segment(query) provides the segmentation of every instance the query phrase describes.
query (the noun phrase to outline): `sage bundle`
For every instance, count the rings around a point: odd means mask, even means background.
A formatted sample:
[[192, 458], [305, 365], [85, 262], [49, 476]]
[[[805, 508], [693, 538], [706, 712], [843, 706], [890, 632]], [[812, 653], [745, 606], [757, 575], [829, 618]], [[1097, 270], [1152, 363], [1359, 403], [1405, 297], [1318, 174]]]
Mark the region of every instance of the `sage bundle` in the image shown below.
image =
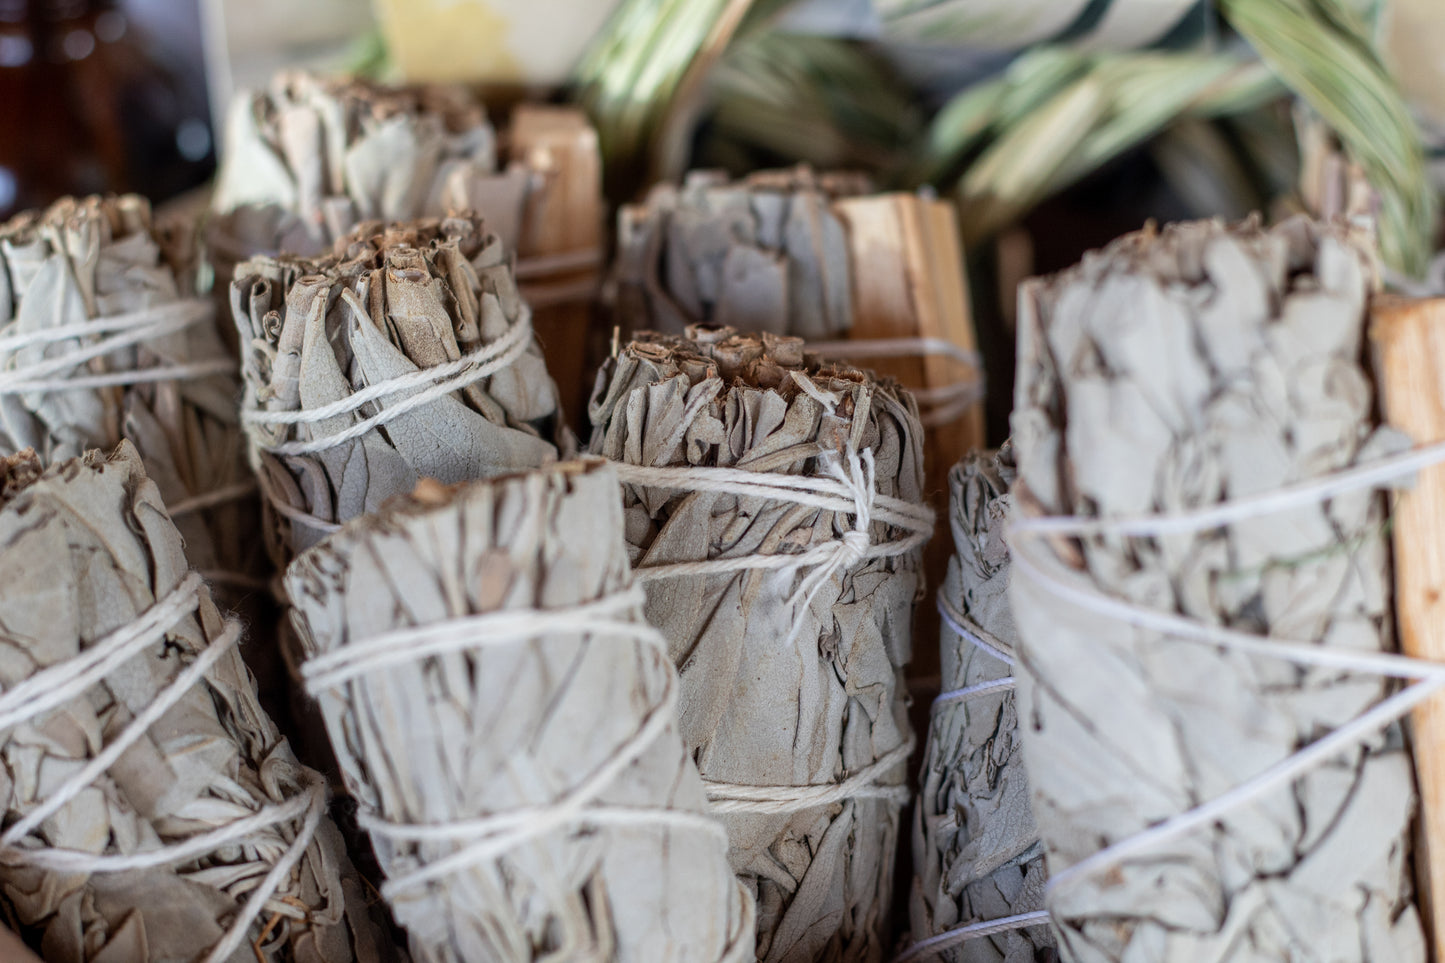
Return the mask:
[[367, 220], [402, 221], [467, 209], [482, 210], [509, 249], [514, 251], [531, 175], [520, 165], [499, 172], [497, 137], [482, 104], [460, 85], [390, 87], [350, 78], [332, 78], [290, 70], [277, 73], [265, 90], [240, 94], [232, 103], [226, 125], [226, 154], [217, 182], [208, 237], [221, 269], [255, 254], [293, 253], [319, 256]]
[[807, 167], [790, 171], [761, 172], [735, 184], [716, 171], [691, 171], [680, 187], [664, 183], [653, 188], [643, 205], [623, 207], [619, 213], [616, 263], [613, 277], [616, 314], [627, 330], [650, 329], [680, 335], [689, 324], [704, 323], [816, 340], [843, 337], [853, 322], [848, 240], [844, 225], [831, 207], [833, 197], [864, 193], [866, 185], [861, 178], [847, 175], [814, 175]]
[[664, 634], [681, 679], [681, 733], [730, 836], [732, 867], [757, 897], [759, 960], [880, 960], [885, 953], [900, 805], [908, 798], [904, 766], [914, 741], [906, 718], [903, 667], [910, 655], [912, 613], [921, 585], [921, 547], [932, 527], [932, 515], [921, 503], [922, 451], [916, 404], [907, 392], [849, 367], [826, 365], [804, 355], [801, 339], [693, 327], [683, 337], [647, 334], [621, 348], [602, 370], [590, 408], [593, 450], [619, 463], [629, 556], [647, 593], [646, 618]]
[[1411, 673], [1381, 654], [1393, 650], [1389, 548], [1384, 502], [1356, 471], [1399, 446], [1400, 436], [1377, 425], [1370, 373], [1362, 360], [1366, 300], [1373, 282], [1373, 249], [1343, 226], [1293, 219], [1267, 231], [1256, 224], [1189, 223], [1127, 236], [1060, 275], [1028, 283], [1020, 294], [1017, 399], [1013, 425], [1020, 480], [1015, 492], [1022, 515], [1011, 536], [1013, 609], [1018, 623], [1019, 711], [1035, 810], [1050, 862], [1048, 909], [1068, 960], [1424, 960], [1423, 936], [1411, 886], [1410, 829], [1416, 805], [1410, 758], [1395, 720], [1408, 708], [1389, 677]]
[[0, 786], [5, 829], [0, 835], [0, 902], [21, 931], [51, 963], [90, 961], [373, 961], [393, 958], [366, 912], [365, 894], [326, 811], [320, 774], [302, 767], [257, 701], [254, 685], [237, 652], [239, 623], [221, 618], [200, 575], [188, 569], [181, 538], [133, 446], [124, 441], [109, 458], [95, 451], [45, 467], [30, 450], [0, 460], [0, 620], [5, 627], [0, 654]]
[[1016, 473], [1011, 446], [996, 452], [973, 452], [949, 472], [950, 521], [955, 549], [939, 592], [942, 692], [934, 702], [921, 772], [913, 835], [914, 886], [909, 907], [913, 944], [902, 959], [936, 958], [954, 963], [1032, 963], [1040, 949], [1052, 945], [1042, 909], [1045, 872], [1043, 848], [1031, 809], [1011, 669], [1018, 636], [1008, 598], [1010, 566], [1004, 530], [1014, 510], [1012, 487]]
[[257, 257], [239, 266], [230, 296], [243, 351], [244, 403], [242, 418], [269, 512], [264, 536], [279, 567], [354, 516], [377, 509], [386, 498], [410, 490], [423, 476], [453, 483], [544, 464], [574, 445], [559, 416], [557, 394], [532, 334], [529, 309], [520, 297], [501, 241], [473, 214], [399, 225], [364, 224], [325, 258]]
[[124, 438], [134, 444], [184, 538], [190, 563], [214, 578], [240, 582], [243, 590], [252, 590], [265, 558], [254, 536], [257, 508], [236, 409], [239, 387], [234, 363], [220, 338], [211, 301], [194, 296], [196, 248], [189, 238], [157, 231], [144, 198], [130, 196], [63, 198], [44, 211], [26, 212], [0, 226], [0, 455], [33, 448], [46, 464], [75, 457], [92, 448], [111, 449]]
[[356, 797], [386, 879], [381, 891], [408, 935], [415, 958], [436, 961], [584, 960], [655, 963], [753, 960], [752, 900], [728, 871], [725, 832], [706, 812], [705, 791], [677, 733], [677, 679], [663, 640], [642, 618], [642, 594], [631, 586], [616, 475], [598, 459], [451, 488], [429, 481], [376, 514], [357, 519], [291, 564], [285, 581], [305, 654], [302, 676], [319, 705], [348, 790]]

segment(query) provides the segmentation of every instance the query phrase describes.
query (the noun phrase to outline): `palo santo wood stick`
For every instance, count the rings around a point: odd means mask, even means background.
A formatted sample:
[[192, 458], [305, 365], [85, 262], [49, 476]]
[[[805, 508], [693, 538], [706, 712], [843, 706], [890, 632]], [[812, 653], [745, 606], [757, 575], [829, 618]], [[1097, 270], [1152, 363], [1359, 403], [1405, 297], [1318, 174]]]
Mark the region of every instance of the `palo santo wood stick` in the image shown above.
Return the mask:
[[[940, 339], [976, 355], [976, 346], [954, 205], [905, 192], [837, 200], [832, 207], [847, 229], [854, 315], [848, 340], [903, 339]], [[943, 416], [924, 436], [925, 494], [940, 518], [948, 509], [948, 472], [967, 452], [985, 446], [983, 402], [981, 397], [955, 418], [941, 408], [934, 411]], [[898, 358], [870, 356], [864, 345], [851, 360], [926, 393], [977, 380], [978, 371], [947, 355], [922, 352]], [[925, 572], [928, 585], [941, 584], [951, 550], [949, 538], [934, 538], [925, 551]], [[937, 676], [939, 667], [937, 651], [925, 645], [909, 670], [912, 677]], [[917, 609], [919, 635], [929, 639], [937, 635], [937, 614], [930, 604]]]
[[592, 307], [590, 301], [599, 281], [603, 222], [601, 161], [597, 135], [580, 109], [522, 104], [514, 113], [510, 128], [510, 154], [543, 183], [528, 193], [518, 244], [518, 275], [522, 294], [534, 310], [533, 323], [549, 368], [558, 386], [562, 408], [568, 418], [579, 424], [585, 413], [585, 384], [589, 370], [588, 337]]
[[[1413, 299], [1383, 296], [1373, 303], [1370, 337], [1375, 353], [1381, 402], [1386, 421], [1421, 444], [1445, 440], [1445, 298]], [[1445, 661], [1445, 521], [1445, 465], [1422, 469], [1413, 488], [1398, 493], [1392, 530], [1394, 552], [1395, 608], [1401, 650], [1410, 656]], [[1414, 759], [1422, 805], [1424, 849], [1423, 859], [1417, 855], [1417, 871], [1422, 889], [1421, 910], [1437, 941], [1445, 930], [1445, 697], [1435, 696], [1414, 709]]]

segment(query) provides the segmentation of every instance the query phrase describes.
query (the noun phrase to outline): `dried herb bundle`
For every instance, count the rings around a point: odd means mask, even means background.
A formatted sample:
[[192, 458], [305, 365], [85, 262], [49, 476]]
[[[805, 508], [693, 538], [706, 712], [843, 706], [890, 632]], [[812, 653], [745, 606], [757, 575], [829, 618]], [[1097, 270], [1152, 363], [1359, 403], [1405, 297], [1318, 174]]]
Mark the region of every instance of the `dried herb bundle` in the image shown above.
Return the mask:
[[266, 529], [267, 542], [279, 566], [354, 515], [376, 510], [387, 497], [410, 490], [423, 476], [451, 483], [544, 464], [573, 445], [559, 416], [556, 391], [531, 333], [529, 310], [518, 294], [501, 242], [473, 215], [399, 225], [363, 224], [327, 258], [259, 257], [240, 265], [230, 295], [243, 349], [247, 432], [264, 492], [273, 510]]
[[188, 570], [181, 539], [133, 447], [124, 442], [109, 459], [95, 452], [46, 467], [28, 450], [0, 462], [0, 614], [7, 642], [0, 650], [0, 751], [6, 832], [0, 835], [0, 880], [6, 910], [50, 961], [372, 961], [392, 958], [365, 912], [365, 897], [336, 830], [325, 816], [321, 776], [301, 766], [256, 700], [254, 685], [235, 648], [238, 624], [223, 622], [202, 581]]
[[707, 815], [703, 787], [678, 738], [675, 676], [661, 639], [642, 619], [641, 594], [631, 589], [616, 475], [595, 459], [450, 489], [429, 481], [377, 514], [360, 518], [292, 563], [286, 581], [308, 662], [303, 672], [317, 697], [349, 791], [357, 797], [387, 880], [382, 889], [420, 959], [440, 961], [735, 961], [752, 959], [752, 900], [731, 876], [722, 829]]
[[[1017, 531], [1012, 538], [1012, 602], [1019, 629], [1019, 709], [1037, 820], [1049, 852], [1050, 908], [1065, 956], [1072, 960], [1420, 960], [1425, 955], [1409, 877], [1409, 829], [1416, 802], [1410, 761], [1397, 727], [1357, 742], [1291, 779], [1244, 798], [1223, 796], [1380, 703], [1393, 688], [1385, 677], [1303, 661], [1321, 647], [1349, 654], [1393, 649], [1388, 548], [1383, 499], [1367, 491], [1296, 500], [1255, 518], [1164, 530], [1157, 520], [1108, 529], [1111, 520], [1184, 512], [1281, 489], [1374, 458], [1399, 437], [1376, 427], [1372, 382], [1361, 360], [1366, 298], [1372, 279], [1372, 251], [1344, 228], [1297, 219], [1274, 228], [1201, 222], [1127, 236], [1058, 276], [1029, 283], [1021, 292], [1018, 394], [1013, 423], [1021, 486], [1014, 490], [1026, 512], [1099, 520], [1076, 537]], [[1220, 797], [1241, 799], [1183, 832], [1147, 836], [1141, 848], [1074, 868], [1099, 852]], [[1265, 637], [1266, 653], [1219, 643], [1157, 619], [1167, 615]]]
[[789, 171], [761, 172], [735, 184], [717, 171], [690, 172], [680, 188], [665, 184], [653, 188], [644, 205], [624, 207], [618, 217], [618, 250], [614, 278], [617, 317], [628, 330], [647, 328], [680, 335], [689, 324], [707, 323], [813, 339], [841, 338], [853, 323], [848, 241], [844, 225], [831, 208], [832, 197], [865, 193], [863, 178], [847, 175], [816, 175], [804, 167]]
[[480, 209], [511, 250], [515, 249], [530, 176], [520, 165], [498, 172], [497, 137], [480, 102], [461, 86], [390, 87], [353, 79], [330, 79], [296, 70], [277, 73], [267, 89], [236, 98], [227, 121], [226, 157], [217, 182], [210, 242], [223, 265], [260, 253], [321, 254], [366, 220], [401, 221], [463, 209]]
[[77, 456], [89, 448], [112, 449], [123, 437], [134, 444], [181, 531], [191, 564], [209, 574], [256, 575], [264, 558], [254, 537], [256, 510], [236, 408], [240, 385], [218, 332], [211, 302], [194, 297], [195, 248], [189, 237], [165, 235], [152, 226], [150, 207], [142, 197], [63, 198], [44, 211], [20, 214], [0, 228], [0, 455], [32, 448], [48, 463]]
[[[913, 741], [906, 718], [903, 667], [910, 655], [912, 607], [920, 590], [920, 547], [932, 519], [919, 503], [922, 472], [921, 430], [911, 395], [852, 368], [825, 366], [804, 355], [800, 339], [736, 334], [729, 329], [692, 328], [685, 337], [646, 335], [626, 345], [603, 369], [591, 404], [592, 450], [621, 463], [627, 540], [638, 578], [647, 586], [647, 619], [664, 633], [681, 675], [681, 733], [729, 830], [733, 868], [758, 897], [758, 955], [761, 960], [880, 960], [888, 945], [887, 922], [906, 756]], [[872, 459], [873, 475], [837, 498], [841, 464], [857, 465], [862, 454]], [[788, 489], [788, 484], [833, 498], [824, 505]]]
[[[940, 595], [949, 614], [941, 629], [942, 697], [934, 706], [921, 774], [913, 837], [915, 877], [910, 909], [914, 942], [961, 927], [1036, 911], [1042, 908], [1045, 877], [1043, 849], [1031, 810], [1014, 694], [1009, 685], [987, 686], [1011, 678], [1010, 658], [1016, 648], [1017, 632], [1008, 600], [1010, 565], [1003, 532], [1014, 509], [1011, 489], [1015, 476], [1012, 450], [1007, 446], [998, 452], [973, 452], [950, 471], [950, 519], [955, 548]], [[1032, 963], [1039, 949], [1052, 943], [1045, 926], [1018, 928], [940, 948], [937, 958], [954, 963]], [[977, 643], [950, 627], [949, 619], [976, 637]]]

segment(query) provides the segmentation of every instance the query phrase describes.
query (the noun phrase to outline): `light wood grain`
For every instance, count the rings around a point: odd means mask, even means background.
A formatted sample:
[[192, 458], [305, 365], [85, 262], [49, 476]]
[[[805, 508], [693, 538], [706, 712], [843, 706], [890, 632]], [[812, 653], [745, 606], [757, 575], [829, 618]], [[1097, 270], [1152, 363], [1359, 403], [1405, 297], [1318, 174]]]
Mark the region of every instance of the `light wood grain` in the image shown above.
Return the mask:
[[[907, 193], [888, 193], [837, 201], [833, 207], [848, 227], [855, 318], [849, 335], [852, 340], [923, 337], [944, 339], [971, 353], [977, 350], [955, 208], [951, 203]], [[940, 522], [925, 554], [925, 573], [930, 589], [941, 584], [953, 546], [946, 527], [949, 470], [967, 451], [985, 446], [984, 411], [981, 400], [952, 422], [928, 428], [925, 433], [925, 492]], [[862, 351], [853, 361], [914, 389], [941, 387], [977, 376], [973, 369], [942, 355], [871, 359]], [[909, 677], [930, 680], [939, 673], [938, 648], [929, 641], [937, 638], [938, 617], [932, 605], [919, 605], [915, 626], [918, 640]]]
[[[1387, 422], [1421, 444], [1445, 440], [1445, 299], [1408, 299], [1389, 297], [1377, 299], [1372, 312], [1371, 339], [1379, 372], [1381, 400]], [[1413, 487], [1397, 494], [1392, 531], [1395, 556], [1395, 606], [1401, 649], [1408, 655], [1431, 660], [1445, 660], [1445, 465], [1423, 469]], [[1424, 852], [1416, 856], [1422, 894], [1422, 915], [1437, 942], [1445, 931], [1445, 696], [1437, 694], [1414, 710], [1414, 757], [1422, 805]]]
[[600, 276], [603, 221], [601, 162], [597, 133], [577, 108], [522, 104], [513, 115], [509, 136], [511, 157], [546, 179], [544, 189], [530, 193], [519, 245], [519, 259], [596, 254], [590, 265], [547, 273], [545, 277], [522, 279], [522, 290], [534, 308], [533, 323], [558, 390], [563, 409], [572, 425], [579, 426], [588, 391], [588, 348], [593, 295]]

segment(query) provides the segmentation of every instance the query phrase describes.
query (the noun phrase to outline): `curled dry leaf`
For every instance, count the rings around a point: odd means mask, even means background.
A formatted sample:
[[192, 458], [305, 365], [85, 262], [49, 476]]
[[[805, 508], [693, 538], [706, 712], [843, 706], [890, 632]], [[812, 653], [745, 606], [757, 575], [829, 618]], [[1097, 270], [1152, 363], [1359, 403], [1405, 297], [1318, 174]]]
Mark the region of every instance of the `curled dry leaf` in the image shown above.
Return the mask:
[[629, 963], [705, 963], [752, 960], [752, 901], [728, 870], [725, 833], [707, 815], [703, 786], [677, 734], [676, 676], [660, 638], [643, 620], [640, 594], [631, 588], [617, 478], [603, 462], [591, 459], [449, 489], [431, 482], [350, 524], [293, 562], [285, 579], [308, 663], [303, 671], [318, 701], [348, 789], [358, 800], [387, 880], [382, 888], [418, 959], [445, 962], [563, 960]]
[[[934, 706], [921, 770], [913, 839], [915, 881], [909, 908], [914, 942], [960, 927], [1041, 910], [1045, 877], [1043, 848], [1031, 809], [1014, 693], [1008, 687], [959, 698], [945, 698]], [[955, 548], [940, 594], [953, 619], [999, 653], [1011, 657], [1017, 646], [1017, 631], [1008, 600], [1010, 565], [1004, 530], [1014, 509], [1011, 487], [1016, 473], [1010, 446], [997, 452], [973, 452], [950, 471], [950, 520]], [[955, 631], [945, 619], [941, 628], [942, 690], [957, 693], [1011, 677], [1011, 664]], [[1046, 926], [1033, 926], [968, 940], [942, 950], [936, 958], [953, 963], [1033, 963], [1039, 950], [1053, 944]]]
[[[1037, 819], [1049, 854], [1050, 908], [1065, 957], [1083, 963], [1145, 958], [1200, 961], [1423, 960], [1425, 951], [1410, 882], [1409, 833], [1416, 802], [1410, 760], [1398, 727], [1373, 732], [1301, 774], [1179, 835], [1156, 838], [1126, 859], [1060, 876], [1088, 857], [1230, 791], [1382, 702], [1394, 684], [1376, 675], [1217, 645], [1124, 620], [1109, 602], [1266, 637], [1356, 653], [1392, 650], [1391, 587], [1384, 498], [1359, 489], [1323, 500], [1304, 498], [1260, 516], [1190, 530], [1012, 538], [1012, 599], [1019, 630], [1019, 710]], [[1372, 279], [1372, 250], [1344, 227], [1294, 219], [1266, 231], [1255, 223], [1197, 222], [1126, 236], [1061, 275], [1028, 283], [1021, 291], [1019, 369], [1013, 427], [1021, 485], [1014, 490], [1027, 513], [1109, 520], [1179, 512], [1279, 490], [1378, 457], [1402, 440], [1376, 424], [1371, 376], [1362, 362], [1365, 305]]]
[[[920, 536], [873, 517], [865, 541], [880, 552], [825, 571], [796, 565], [717, 572], [736, 559], [827, 550], [854, 529], [859, 514], [692, 482], [666, 486], [630, 481], [624, 485], [625, 530], [631, 559], [647, 589], [647, 618], [664, 633], [681, 678], [681, 732], [715, 800], [724, 798], [733, 868], [758, 898], [758, 958], [767, 961], [877, 961], [885, 955], [900, 804], [907, 796], [904, 761], [912, 739], [905, 712], [904, 666], [910, 656], [912, 612], [920, 587]], [[801, 340], [698, 327], [683, 336], [645, 335], [627, 345], [602, 369], [591, 405], [591, 450], [619, 462], [625, 483], [631, 466], [727, 469], [833, 483], [825, 465], [841, 453], [872, 453], [877, 495], [917, 506], [922, 478], [921, 431], [913, 398], [891, 382], [875, 382], [862, 372], [805, 358]], [[777, 787], [763, 795], [805, 800], [817, 787], [850, 785], [823, 804], [747, 805], [748, 786]], [[670, 564], [705, 562], [714, 569], [649, 579]]]
[[[520, 297], [501, 242], [473, 214], [399, 225], [363, 224], [326, 258], [257, 257], [239, 266], [230, 301], [241, 342], [248, 440], [268, 504], [267, 543], [279, 566], [351, 517], [377, 509], [386, 498], [410, 490], [421, 477], [453, 483], [543, 464], [574, 447], [558, 411], [557, 394], [530, 330], [530, 311]], [[431, 369], [445, 370], [448, 377], [427, 378]], [[477, 352], [495, 355], [487, 365]]]
[[[203, 584], [188, 570], [181, 539], [132, 445], [124, 443], [108, 458], [97, 452], [44, 467], [32, 451], [0, 461], [0, 620], [6, 628], [0, 670], [5, 729], [0, 734], [0, 791], [8, 837], [28, 821], [40, 821], [16, 839], [1, 837], [0, 882], [6, 911], [49, 961], [186, 961], [206, 959], [278, 862], [297, 857], [224, 960], [344, 963], [393, 959], [367, 912], [361, 882], [348, 861], [339, 835], [323, 811], [320, 775], [301, 766], [263, 709], [233, 641], [238, 625], [224, 622]], [[88, 865], [92, 858], [142, 857], [185, 844], [234, 822], [298, 800], [304, 806], [283, 819], [271, 819], [230, 841], [154, 865], [110, 871]], [[116, 638], [168, 606], [178, 606], [126, 650], [111, 647]], [[88, 782], [81, 770], [129, 736], [139, 737]], [[160, 704], [165, 710], [143, 731], [131, 723]], [[80, 859], [76, 867], [41, 865], [46, 856]], [[189, 686], [183, 676], [205, 660], [211, 662]], [[95, 662], [107, 651], [124, 657]]]
[[852, 325], [853, 313], [848, 243], [844, 225], [832, 209], [832, 198], [866, 193], [867, 183], [861, 177], [836, 174], [815, 175], [804, 167], [788, 171], [760, 172], [739, 183], [716, 171], [690, 172], [681, 187], [664, 184], [653, 188], [643, 205], [622, 207], [618, 219], [618, 250], [613, 276], [617, 318], [629, 330], [647, 328], [680, 335], [689, 324], [707, 323], [816, 340], [842, 337]]

